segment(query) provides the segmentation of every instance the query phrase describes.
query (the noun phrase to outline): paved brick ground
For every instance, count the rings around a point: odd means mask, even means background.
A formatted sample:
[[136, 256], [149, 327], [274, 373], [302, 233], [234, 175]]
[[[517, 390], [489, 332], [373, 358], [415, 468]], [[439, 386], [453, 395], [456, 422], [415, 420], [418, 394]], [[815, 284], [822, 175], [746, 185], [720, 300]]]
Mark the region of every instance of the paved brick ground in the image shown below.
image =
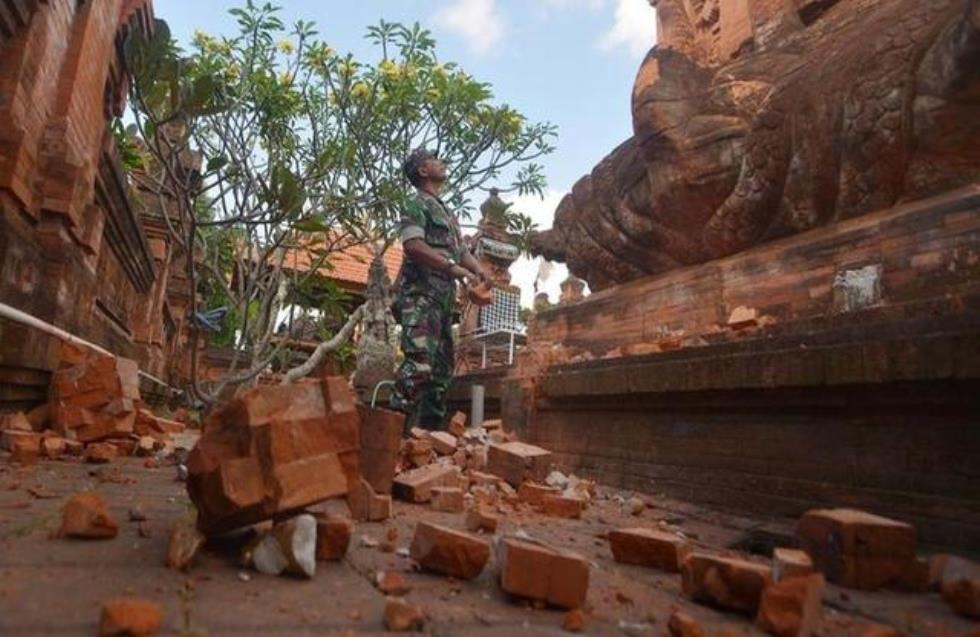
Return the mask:
[[[391, 527], [398, 529], [398, 547], [408, 547], [415, 521], [423, 518], [461, 528], [463, 514], [437, 513], [424, 506], [396, 504], [394, 518], [384, 524], [358, 524], [346, 561], [319, 565], [315, 579], [308, 581], [265, 576], [240, 568], [230, 546], [209, 546], [188, 575], [176, 573], [163, 566], [170, 529], [176, 520], [193, 512], [173, 467], [148, 470], [136, 459], [102, 467], [53, 461], [18, 471], [0, 459], [0, 635], [94, 635], [102, 600], [119, 595], [135, 595], [159, 601], [165, 609], [166, 635], [316, 635], [381, 633], [384, 597], [372, 587], [371, 576], [378, 568], [402, 571], [413, 587], [408, 599], [424, 608], [430, 618], [428, 629], [438, 635], [560, 635], [563, 613], [507, 599], [497, 588], [494, 560], [477, 580], [463, 583], [413, 570], [410, 559], [359, 545], [362, 535], [382, 541]], [[790, 532], [789, 521], [767, 521], [737, 517], [650, 495], [651, 506], [638, 519], [621, 512], [615, 500], [599, 498], [580, 521], [554, 519], [523, 511], [502, 516], [504, 534], [521, 529], [535, 537], [586, 555], [593, 563], [588, 609], [588, 635], [664, 635], [672, 607], [682, 607], [703, 622], [711, 634], [760, 635], [749, 620], [690, 603], [679, 595], [680, 576], [614, 563], [606, 541], [597, 536], [617, 526], [670, 522], [700, 545], [717, 548], [736, 544], [754, 529], [749, 547], [757, 548]], [[829, 586], [822, 635], [856, 635], [868, 620], [892, 624], [907, 634], [964, 635], [970, 624], [951, 615], [937, 595], [845, 592]], [[58, 524], [60, 507], [69, 495], [88, 488], [103, 494], [122, 529], [114, 540], [91, 542], [50, 538]], [[128, 511], [139, 506], [151, 537], [140, 537], [137, 523], [128, 521]]]

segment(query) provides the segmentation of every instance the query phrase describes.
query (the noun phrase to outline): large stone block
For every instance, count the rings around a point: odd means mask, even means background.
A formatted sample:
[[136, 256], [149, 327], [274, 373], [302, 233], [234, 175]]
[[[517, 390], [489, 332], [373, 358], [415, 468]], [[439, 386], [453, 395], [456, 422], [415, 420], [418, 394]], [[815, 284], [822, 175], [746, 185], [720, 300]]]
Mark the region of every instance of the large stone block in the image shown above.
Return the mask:
[[823, 574], [813, 574], [802, 576], [790, 577], [766, 587], [763, 593], [756, 623], [767, 632], [778, 637], [808, 637], [813, 634], [820, 618], [822, 607], [822, 598], [825, 585]]
[[851, 509], [819, 509], [805, 513], [797, 525], [797, 536], [801, 547], [810, 555], [816, 568], [824, 574], [830, 582], [846, 587], [871, 590], [899, 582], [915, 562], [916, 532], [911, 525], [865, 512]]
[[220, 533], [303, 508], [332, 497], [346, 495], [351, 487], [359, 483], [359, 418], [349, 389], [343, 379], [308, 380], [288, 385], [257, 387], [221, 406], [207, 418], [202, 437], [191, 453], [188, 462], [188, 492], [198, 509], [198, 525], [206, 533]]
[[362, 475], [368, 482], [376, 493], [381, 494], [391, 493], [404, 425], [405, 416], [398, 412], [359, 406], [360, 420], [360, 468]]
[[432, 497], [432, 489], [436, 487], [457, 487], [460, 483], [460, 473], [458, 467], [433, 464], [402, 473], [394, 479], [393, 494], [396, 498], [409, 502], [418, 503], [428, 502]]
[[510, 594], [568, 609], [581, 608], [586, 600], [589, 582], [589, 564], [584, 558], [576, 554], [555, 549], [539, 544], [514, 538], [506, 538], [500, 542], [500, 554], [501, 570], [500, 577], [501, 589]]
[[551, 462], [551, 452], [530, 444], [515, 441], [490, 445], [488, 455], [487, 471], [501, 477], [514, 487], [518, 487], [526, 480], [544, 483], [547, 476]]
[[88, 443], [115, 437], [126, 437], [134, 432], [140, 400], [138, 367], [134, 360], [92, 354], [86, 358], [81, 358], [77, 364], [59, 369], [53, 372], [49, 397], [52, 426], [60, 435]]
[[425, 569], [464, 580], [473, 579], [482, 571], [489, 558], [490, 546], [487, 540], [445, 527], [425, 522], [418, 522], [410, 549], [411, 557]]
[[614, 557], [617, 562], [655, 568], [671, 572], [679, 572], [684, 559], [691, 552], [691, 545], [685, 540], [672, 533], [645, 528], [629, 528], [609, 532], [610, 546]]
[[771, 570], [768, 566], [744, 559], [718, 556], [695, 552], [689, 555], [682, 564], [682, 587], [685, 594], [695, 600], [709, 603], [726, 609], [748, 613], [754, 613], [758, 610], [763, 591], [771, 580]]

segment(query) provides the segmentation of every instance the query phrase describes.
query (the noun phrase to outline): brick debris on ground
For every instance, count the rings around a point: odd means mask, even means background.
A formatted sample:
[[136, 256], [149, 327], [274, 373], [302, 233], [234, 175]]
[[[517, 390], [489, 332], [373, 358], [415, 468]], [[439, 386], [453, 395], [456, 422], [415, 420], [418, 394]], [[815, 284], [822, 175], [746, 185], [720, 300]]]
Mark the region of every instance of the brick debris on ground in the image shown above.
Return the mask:
[[[737, 516], [652, 494], [631, 493], [604, 487], [554, 465], [547, 450], [517, 441], [498, 420], [472, 429], [457, 415], [453, 435], [414, 430], [402, 441], [393, 415], [356, 406], [345, 382], [331, 378], [252, 390], [213, 412], [194, 452], [196, 432], [150, 430], [157, 449], [141, 458], [138, 432], [114, 431], [86, 444], [111, 444], [115, 453], [97, 465], [65, 452], [53, 460], [12, 447], [0, 468], [0, 634], [88, 634], [130, 630], [147, 634], [355, 634], [418, 629], [438, 634], [785, 635], [975, 635], [980, 586], [977, 564], [959, 556], [931, 555], [917, 544], [914, 526], [868, 513], [841, 509], [812, 510], [798, 520], [763, 520]], [[4, 419], [5, 429], [44, 438], [26, 415]], [[136, 403], [133, 423], [157, 418]], [[244, 447], [228, 443], [246, 432], [252, 442]], [[125, 391], [125, 384], [110, 382], [106, 391]], [[70, 394], [59, 390], [51, 399], [65, 402]], [[120, 366], [102, 363], [114, 379]], [[246, 524], [246, 532], [225, 533]]]

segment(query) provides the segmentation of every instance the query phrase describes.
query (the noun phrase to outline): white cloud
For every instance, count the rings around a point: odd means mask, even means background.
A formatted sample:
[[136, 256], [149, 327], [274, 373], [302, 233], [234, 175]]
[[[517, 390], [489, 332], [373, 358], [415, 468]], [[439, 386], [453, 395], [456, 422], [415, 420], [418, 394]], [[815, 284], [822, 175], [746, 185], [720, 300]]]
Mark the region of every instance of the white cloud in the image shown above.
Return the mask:
[[[566, 192], [553, 189], [548, 189], [543, 200], [533, 195], [519, 196], [513, 200], [513, 209], [529, 216], [542, 229], [552, 228], [555, 210]], [[529, 259], [522, 257], [510, 267], [513, 284], [521, 288], [521, 304], [526, 307], [532, 307], [535, 294], [534, 285], [541, 268], [542, 258]], [[568, 269], [562, 264], [556, 264], [547, 279], [539, 283], [538, 292], [547, 292], [551, 301], [556, 304], [560, 295], [560, 284], [568, 275]]]
[[594, 11], [602, 8], [605, 4], [606, 0], [537, 0], [539, 4], [549, 9], [572, 9], [585, 8]]
[[454, 0], [436, 13], [433, 20], [437, 26], [456, 35], [464, 40], [469, 48], [477, 54], [487, 54], [503, 41], [504, 23], [495, 0]]
[[614, 24], [601, 38], [599, 42], [599, 48], [607, 52], [621, 47], [625, 47], [633, 55], [638, 57], [646, 53], [654, 44], [656, 40], [656, 18], [655, 9], [649, 4], [649, 0], [617, 0], [614, 15]]

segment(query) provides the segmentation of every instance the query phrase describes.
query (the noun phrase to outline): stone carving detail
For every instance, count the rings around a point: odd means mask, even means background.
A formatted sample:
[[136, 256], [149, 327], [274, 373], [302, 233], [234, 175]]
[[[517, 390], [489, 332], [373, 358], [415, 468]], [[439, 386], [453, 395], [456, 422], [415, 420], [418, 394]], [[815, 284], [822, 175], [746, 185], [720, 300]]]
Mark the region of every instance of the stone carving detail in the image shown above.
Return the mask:
[[633, 92], [634, 134], [577, 183], [558, 208], [553, 229], [535, 237], [534, 251], [550, 259], [564, 261], [595, 290], [643, 276], [732, 254], [763, 242], [935, 194], [978, 180], [980, 166], [980, 0], [657, 0], [660, 42], [643, 61]]
[[354, 377], [355, 386], [370, 400], [370, 393], [379, 382], [393, 379], [397, 354], [396, 322], [390, 310], [393, 301], [391, 291], [391, 282], [387, 273], [382, 254], [378, 252], [370, 266], [364, 306], [365, 312], [362, 322], [362, 331], [356, 349], [357, 365]]

